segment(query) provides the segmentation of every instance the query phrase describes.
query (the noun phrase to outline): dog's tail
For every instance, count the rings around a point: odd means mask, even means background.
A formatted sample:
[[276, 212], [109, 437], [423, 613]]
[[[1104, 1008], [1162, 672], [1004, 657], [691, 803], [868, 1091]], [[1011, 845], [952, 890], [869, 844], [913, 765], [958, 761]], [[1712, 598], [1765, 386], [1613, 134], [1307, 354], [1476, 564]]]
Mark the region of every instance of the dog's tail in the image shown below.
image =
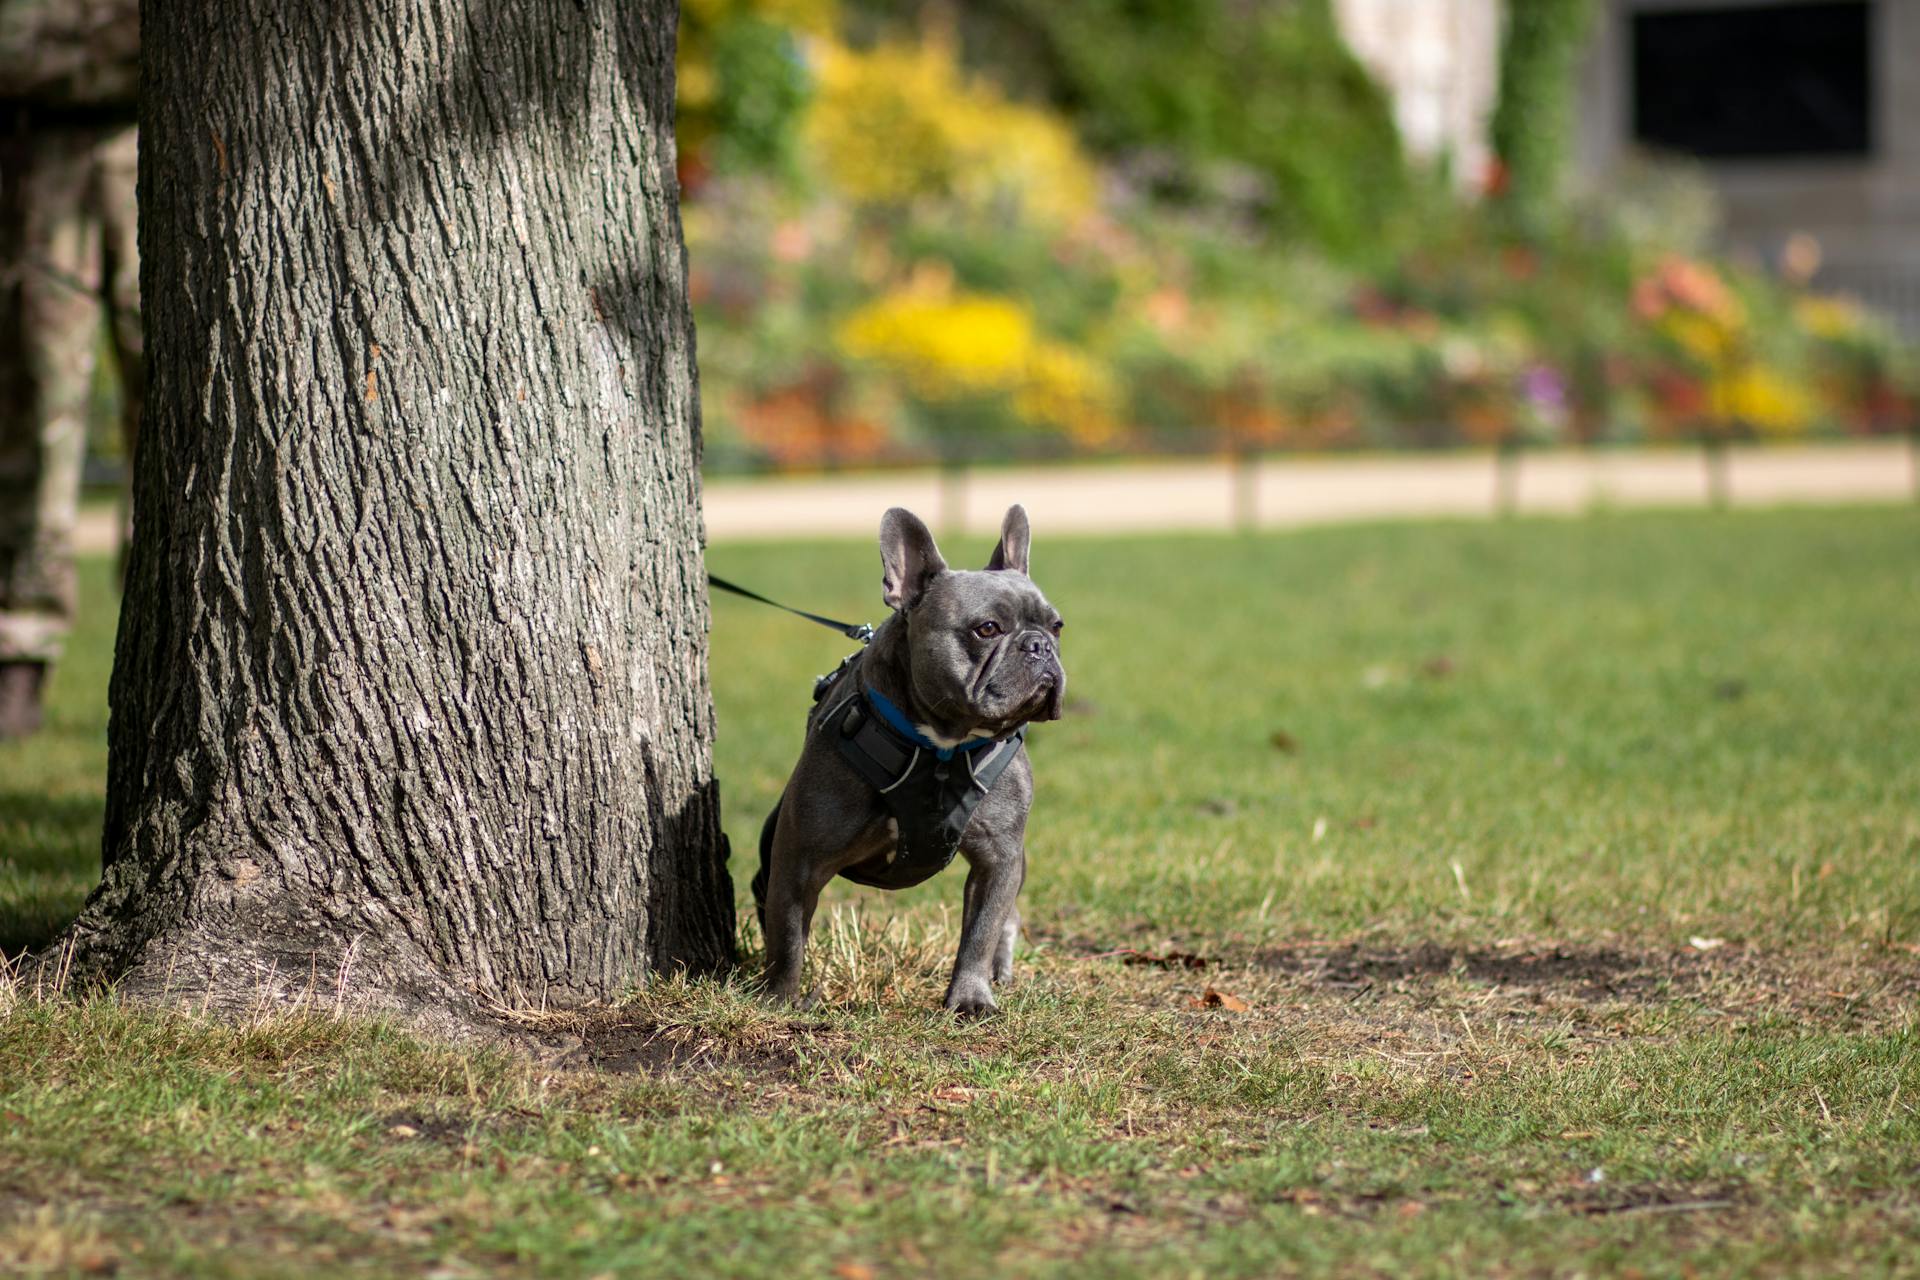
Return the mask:
[[759, 867], [751, 882], [751, 889], [757, 915], [764, 935], [765, 923], [765, 906], [769, 883], [775, 833], [780, 810], [784, 802], [784, 792], [764, 820], [759, 841]]

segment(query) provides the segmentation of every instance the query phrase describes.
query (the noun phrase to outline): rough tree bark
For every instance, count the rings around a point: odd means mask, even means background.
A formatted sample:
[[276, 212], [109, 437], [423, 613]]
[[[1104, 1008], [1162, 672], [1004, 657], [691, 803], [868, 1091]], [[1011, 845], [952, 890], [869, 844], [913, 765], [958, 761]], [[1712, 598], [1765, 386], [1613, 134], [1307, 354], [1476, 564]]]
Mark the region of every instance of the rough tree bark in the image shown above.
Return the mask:
[[731, 958], [732, 908], [711, 771], [696, 385], [671, 137], [676, 4], [664, 0], [146, 0], [140, 184], [142, 280], [152, 382], [113, 683], [104, 879], [65, 943], [66, 964], [134, 993], [231, 1006], [309, 997], [457, 1024], [488, 1003], [594, 1000], [662, 965], [712, 969]]

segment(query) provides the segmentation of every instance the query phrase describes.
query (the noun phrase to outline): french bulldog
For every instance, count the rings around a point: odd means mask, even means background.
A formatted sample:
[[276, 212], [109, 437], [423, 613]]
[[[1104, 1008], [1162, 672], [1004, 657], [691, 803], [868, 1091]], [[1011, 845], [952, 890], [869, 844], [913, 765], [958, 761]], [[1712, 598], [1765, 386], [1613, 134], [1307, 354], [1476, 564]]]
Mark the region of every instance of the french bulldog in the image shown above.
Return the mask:
[[943, 1004], [965, 1018], [998, 1012], [991, 986], [1010, 979], [1020, 920], [1016, 902], [1025, 874], [1024, 830], [1032, 798], [1032, 773], [1023, 738], [1029, 721], [1059, 719], [1066, 685], [1059, 649], [1063, 619], [1028, 575], [1030, 534], [1026, 511], [1010, 507], [987, 567], [977, 571], [949, 569], [925, 523], [902, 507], [887, 510], [880, 525], [883, 601], [894, 611], [860, 651], [818, 682], [802, 750], [779, 802], [764, 823], [753, 891], [766, 939], [765, 991], [775, 1001], [799, 1003], [805, 946], [820, 892], [836, 875], [883, 888], [907, 887], [939, 872], [958, 852], [968, 863], [959, 947]]

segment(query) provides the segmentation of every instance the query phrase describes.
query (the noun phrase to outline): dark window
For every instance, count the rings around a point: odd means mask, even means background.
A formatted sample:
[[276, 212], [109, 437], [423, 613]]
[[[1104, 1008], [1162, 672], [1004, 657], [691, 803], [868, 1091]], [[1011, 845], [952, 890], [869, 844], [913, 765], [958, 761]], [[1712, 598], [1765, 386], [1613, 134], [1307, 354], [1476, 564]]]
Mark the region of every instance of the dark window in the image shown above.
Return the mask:
[[1643, 11], [1632, 15], [1633, 130], [1636, 140], [1657, 148], [1705, 157], [1741, 158], [1864, 155], [1872, 149], [1870, 3], [1808, 3]]

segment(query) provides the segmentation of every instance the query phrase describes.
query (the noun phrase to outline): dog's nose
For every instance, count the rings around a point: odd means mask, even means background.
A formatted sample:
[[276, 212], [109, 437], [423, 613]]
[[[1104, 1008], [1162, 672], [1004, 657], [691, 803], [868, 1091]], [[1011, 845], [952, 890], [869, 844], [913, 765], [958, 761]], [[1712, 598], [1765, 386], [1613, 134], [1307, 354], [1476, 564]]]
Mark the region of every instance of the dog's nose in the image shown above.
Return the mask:
[[1054, 641], [1043, 633], [1033, 632], [1024, 637], [1022, 641], [1023, 651], [1030, 656], [1041, 657], [1051, 657], [1054, 652]]

